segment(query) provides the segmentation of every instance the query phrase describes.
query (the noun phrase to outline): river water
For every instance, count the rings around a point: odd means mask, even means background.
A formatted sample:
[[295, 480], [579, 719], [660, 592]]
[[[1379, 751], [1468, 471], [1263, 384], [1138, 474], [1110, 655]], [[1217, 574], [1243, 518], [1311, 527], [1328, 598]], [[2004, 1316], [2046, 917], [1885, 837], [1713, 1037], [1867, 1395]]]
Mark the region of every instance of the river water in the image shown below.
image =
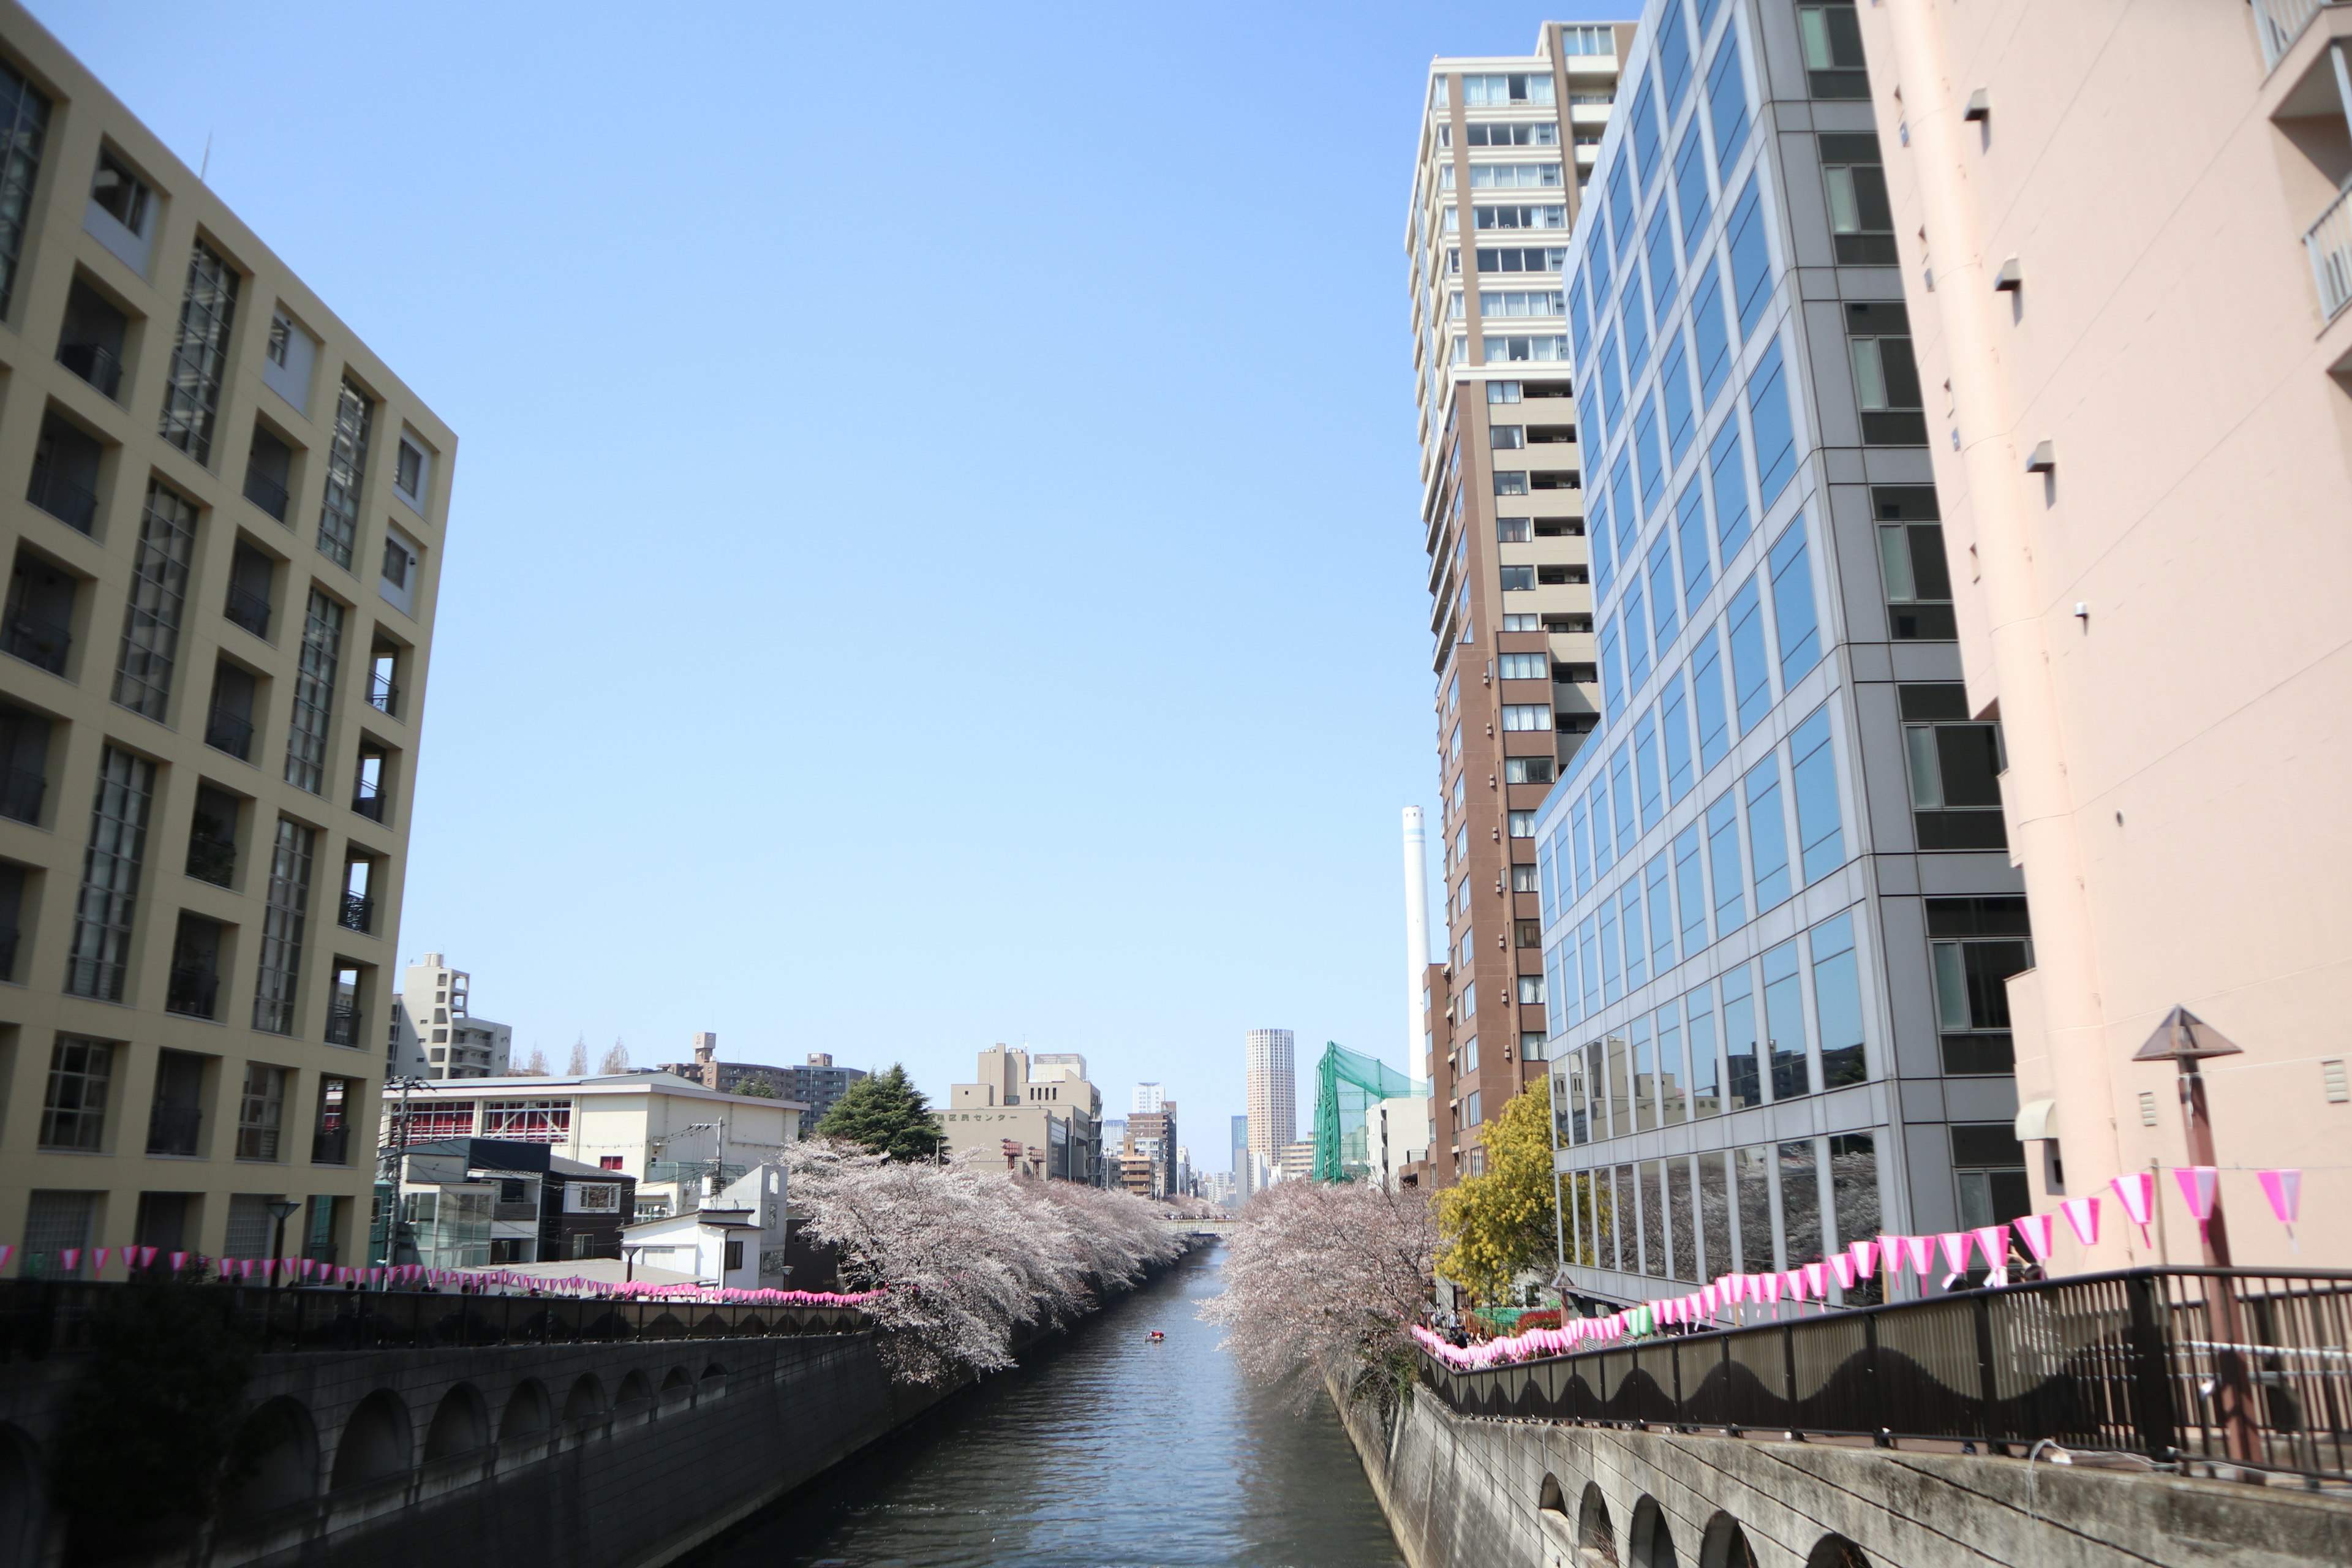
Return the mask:
[[[1352, 1448], [1326, 1402], [1298, 1416], [1283, 1398], [1245, 1383], [1195, 1309], [1220, 1289], [1221, 1246], [1208, 1246], [1076, 1329], [1070, 1338], [1029, 1352], [1019, 1370], [995, 1375], [687, 1559], [688, 1568], [1118, 1568], [1150, 1564], [1231, 1568], [1402, 1568], [1399, 1555]], [[1155, 1345], [1145, 1335], [1156, 1327], [1168, 1338]]]

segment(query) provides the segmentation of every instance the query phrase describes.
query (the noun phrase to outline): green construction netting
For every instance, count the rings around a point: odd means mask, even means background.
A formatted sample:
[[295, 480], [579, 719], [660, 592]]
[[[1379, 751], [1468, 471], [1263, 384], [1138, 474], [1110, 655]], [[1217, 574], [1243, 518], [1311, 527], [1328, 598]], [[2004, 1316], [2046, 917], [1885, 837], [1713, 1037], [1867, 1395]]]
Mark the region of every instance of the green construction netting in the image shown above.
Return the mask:
[[1375, 1100], [1411, 1094], [1415, 1087], [1410, 1077], [1393, 1070], [1379, 1060], [1328, 1042], [1318, 1064], [1315, 1119], [1316, 1179], [1322, 1181], [1352, 1181], [1363, 1177], [1370, 1170], [1366, 1109]]

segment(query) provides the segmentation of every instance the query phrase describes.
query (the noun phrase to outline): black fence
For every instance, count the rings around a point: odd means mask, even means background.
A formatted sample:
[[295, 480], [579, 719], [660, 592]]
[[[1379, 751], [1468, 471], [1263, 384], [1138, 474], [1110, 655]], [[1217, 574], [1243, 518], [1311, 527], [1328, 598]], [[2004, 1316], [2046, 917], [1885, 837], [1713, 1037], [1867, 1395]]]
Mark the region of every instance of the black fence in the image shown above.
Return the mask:
[[2340, 1479], [2352, 1472], [2352, 1273], [2167, 1268], [2062, 1279], [1731, 1330], [1675, 1334], [1510, 1365], [1460, 1373], [1424, 1357], [1424, 1382], [1462, 1415], [1701, 1430], [1967, 1443], [1994, 1453], [2025, 1450], [2042, 1438], [2075, 1448], [2130, 1451], [2161, 1463], [2198, 1458]]
[[[407, 1349], [851, 1333], [871, 1326], [867, 1315], [856, 1308], [723, 1305], [672, 1300], [623, 1301], [587, 1299], [296, 1288], [276, 1291], [247, 1285], [201, 1285], [225, 1314], [249, 1325], [267, 1352]], [[94, 1323], [129, 1286], [89, 1282], [17, 1280], [0, 1282], [0, 1361], [89, 1348]]]

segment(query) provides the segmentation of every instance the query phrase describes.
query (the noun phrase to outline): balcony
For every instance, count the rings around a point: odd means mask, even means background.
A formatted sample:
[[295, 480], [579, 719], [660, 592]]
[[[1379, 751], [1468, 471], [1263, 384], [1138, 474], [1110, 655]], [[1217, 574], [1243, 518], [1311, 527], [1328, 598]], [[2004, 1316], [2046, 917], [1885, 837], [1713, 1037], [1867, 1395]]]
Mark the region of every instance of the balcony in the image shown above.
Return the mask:
[[98, 500], [95, 491], [68, 478], [50, 462], [36, 458], [26, 499], [32, 504], [85, 534], [90, 531], [95, 520]]
[[2273, 69], [2325, 5], [2325, 0], [2251, 0], [2266, 69]]
[[22, 611], [10, 618], [5, 631], [5, 651], [58, 676], [64, 676], [70, 639], [67, 625]]
[[117, 353], [106, 345], [98, 342], [68, 341], [60, 342], [56, 356], [58, 362], [111, 400], [117, 400], [123, 369]]
[[0, 816], [26, 823], [38, 824], [47, 780], [39, 773], [29, 770], [11, 767], [0, 774]]
[[344, 1125], [331, 1128], [321, 1127], [314, 1131], [311, 1162], [314, 1165], [343, 1166], [349, 1163], [349, 1128]]
[[374, 822], [383, 823], [387, 816], [388, 797], [378, 787], [362, 782], [356, 789], [351, 806], [354, 811]]
[[330, 1006], [326, 1022], [325, 1039], [328, 1044], [345, 1047], [356, 1047], [359, 1043], [360, 1022], [357, 1007], [348, 1004], [334, 1004]]
[[19, 944], [20, 935], [18, 928], [13, 926], [0, 927], [0, 981], [15, 979], [16, 959]]
[[284, 523], [290, 499], [289, 491], [285, 486], [249, 465], [245, 479], [243, 492], [246, 498], [275, 521]]
[[186, 875], [224, 887], [231, 886], [235, 873], [236, 853], [234, 842], [201, 836], [192, 836], [185, 869]]
[[372, 931], [373, 910], [373, 899], [369, 895], [346, 891], [342, 896], [339, 921], [342, 928], [367, 934]]
[[209, 966], [182, 965], [171, 969], [167, 986], [165, 1010], [175, 1014], [209, 1019], [214, 1017], [218, 986], [218, 974]]
[[2352, 190], [2340, 193], [2305, 236], [2305, 242], [2324, 313], [2331, 321], [2352, 301]]
[[250, 720], [216, 708], [210, 711], [206, 721], [205, 743], [239, 759], [248, 761], [254, 730]]
[[267, 596], [233, 584], [229, 589], [224, 612], [227, 619], [262, 638], [267, 639], [272, 607]]
[[152, 1155], [195, 1156], [200, 1153], [201, 1109], [194, 1105], [158, 1102], [152, 1109], [146, 1152]]
[[400, 688], [384, 674], [372, 674], [369, 701], [378, 710], [391, 716], [397, 716]]

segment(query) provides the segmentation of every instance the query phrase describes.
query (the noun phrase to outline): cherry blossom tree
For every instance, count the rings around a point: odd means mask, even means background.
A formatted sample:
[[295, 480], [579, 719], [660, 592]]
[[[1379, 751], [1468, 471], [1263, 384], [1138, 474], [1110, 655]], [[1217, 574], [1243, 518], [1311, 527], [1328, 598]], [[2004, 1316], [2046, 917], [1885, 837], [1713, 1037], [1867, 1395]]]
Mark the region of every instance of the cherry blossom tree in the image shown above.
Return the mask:
[[1330, 1184], [1299, 1182], [1280, 1184], [1254, 1196], [1244, 1209], [1224, 1267], [1226, 1290], [1202, 1306], [1201, 1316], [1225, 1328], [1224, 1347], [1253, 1380], [1292, 1388], [1301, 1407], [1314, 1401], [1326, 1376], [1339, 1380], [1352, 1399], [1373, 1394], [1388, 1404], [1413, 1377], [1412, 1327], [1429, 1307], [1437, 1231], [1424, 1196], [1414, 1189], [1390, 1191], [1370, 1182]]
[[846, 1288], [884, 1292], [868, 1309], [882, 1331], [885, 1361], [901, 1381], [929, 1384], [1013, 1365], [1011, 1342], [1017, 1329], [1064, 1321], [1091, 1307], [1102, 1289], [1132, 1282], [1149, 1265], [1174, 1258], [1184, 1247], [1147, 1203], [1125, 1194], [982, 1169], [966, 1160], [945, 1163], [897, 1160], [822, 1138], [795, 1147], [792, 1202], [808, 1215], [806, 1234], [836, 1248]]

